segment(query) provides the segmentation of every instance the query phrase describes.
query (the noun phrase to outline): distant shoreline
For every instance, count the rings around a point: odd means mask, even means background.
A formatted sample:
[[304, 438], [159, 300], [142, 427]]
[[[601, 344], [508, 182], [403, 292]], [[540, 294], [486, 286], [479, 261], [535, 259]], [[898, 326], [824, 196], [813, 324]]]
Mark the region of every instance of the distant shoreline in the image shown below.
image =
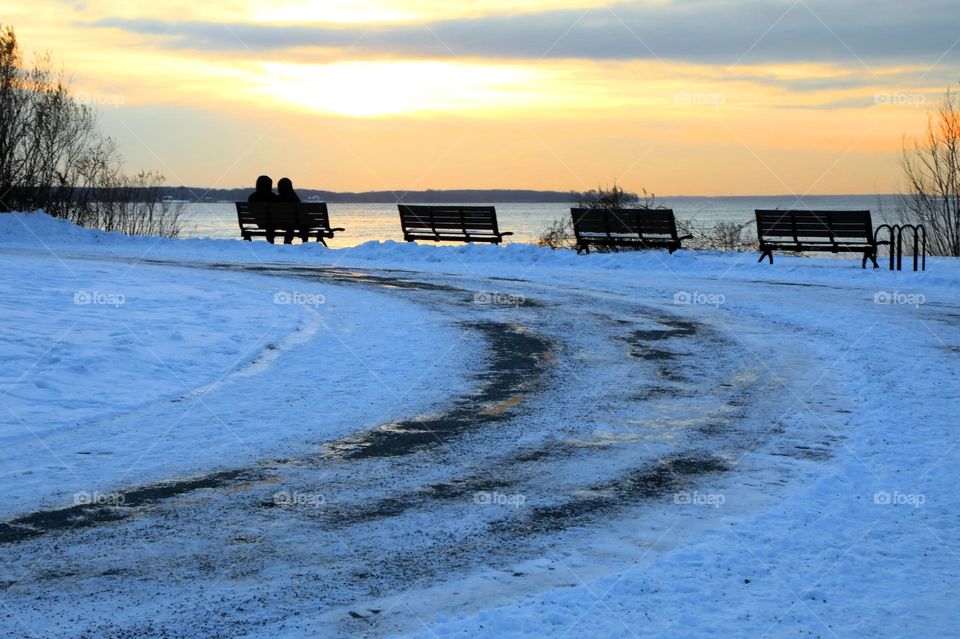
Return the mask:
[[[331, 203], [354, 204], [436, 203], [499, 204], [511, 203], [534, 204], [552, 203], [573, 204], [581, 200], [584, 195], [578, 192], [495, 189], [491, 190], [473, 189], [406, 191], [339, 192], [313, 189], [296, 189], [301, 199]], [[158, 194], [165, 199], [190, 203], [226, 203], [245, 200], [253, 188], [225, 189], [208, 189], [192, 187], [161, 187]], [[657, 200], [662, 201], [670, 199], [728, 199], [732, 200], [761, 199], [817, 200], [827, 198], [894, 198], [897, 194], [827, 194], [805, 195], [780, 194], [772, 195], [759, 194], [743, 195], [672, 195], [657, 195]]]
[[[448, 203], [452, 202], [473, 203], [575, 203], [581, 199], [582, 193], [576, 192], [495, 189], [491, 190], [477, 190], [471, 189], [453, 190], [340, 192], [312, 189], [296, 188], [300, 199], [332, 203], [381, 204], [395, 204], [399, 201], [414, 203]], [[151, 193], [158, 193], [161, 198], [196, 203], [202, 203], [244, 201], [252, 191], [252, 187], [235, 189], [209, 189], [186, 187], [161, 187]]]

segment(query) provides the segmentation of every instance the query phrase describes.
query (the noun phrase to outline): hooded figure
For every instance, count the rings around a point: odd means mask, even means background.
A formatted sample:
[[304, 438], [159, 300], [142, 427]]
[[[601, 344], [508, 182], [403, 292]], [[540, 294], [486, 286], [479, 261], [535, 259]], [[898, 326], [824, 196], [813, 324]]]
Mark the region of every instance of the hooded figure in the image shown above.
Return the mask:
[[278, 200], [282, 202], [293, 202], [298, 203], [302, 201], [293, 189], [292, 182], [289, 178], [282, 178], [277, 182], [278, 196]]
[[257, 178], [255, 192], [248, 197], [248, 202], [270, 202], [277, 201], [277, 195], [272, 192], [272, 179], [268, 176], [262, 175]]

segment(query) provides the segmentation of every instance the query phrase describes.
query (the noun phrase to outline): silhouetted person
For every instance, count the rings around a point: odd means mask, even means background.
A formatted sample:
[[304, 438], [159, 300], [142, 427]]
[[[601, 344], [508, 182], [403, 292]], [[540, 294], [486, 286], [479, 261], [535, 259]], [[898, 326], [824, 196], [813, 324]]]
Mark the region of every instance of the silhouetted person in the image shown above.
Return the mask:
[[274, 202], [278, 199], [277, 195], [272, 192], [272, 179], [268, 176], [262, 175], [257, 178], [255, 192], [248, 197], [248, 202]]
[[277, 182], [278, 197], [278, 201], [285, 202], [291, 202], [298, 203], [302, 201], [293, 189], [292, 182], [289, 178], [282, 178]]

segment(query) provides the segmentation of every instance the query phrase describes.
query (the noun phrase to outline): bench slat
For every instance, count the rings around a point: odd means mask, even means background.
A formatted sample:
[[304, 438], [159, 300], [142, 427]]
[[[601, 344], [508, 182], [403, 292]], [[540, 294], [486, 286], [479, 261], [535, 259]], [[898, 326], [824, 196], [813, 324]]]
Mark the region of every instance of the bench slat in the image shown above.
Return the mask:
[[755, 213], [758, 237], [761, 253], [759, 261], [767, 257], [772, 265], [772, 250], [785, 250], [798, 252], [811, 251], [861, 251], [864, 255], [862, 263], [863, 268], [869, 258], [876, 268], [877, 243], [869, 210], [853, 211], [806, 210], [771, 210], [757, 209]]
[[491, 206], [421, 205], [411, 205], [399, 204], [398, 208], [405, 241], [412, 241], [418, 239], [440, 241], [486, 242], [499, 243], [503, 236], [513, 234], [500, 232], [497, 221], [495, 207]]
[[661, 209], [599, 207], [591, 208], [577, 207], [571, 209], [578, 250], [588, 252], [591, 244], [614, 246], [624, 246], [662, 248], [668, 248], [671, 253], [681, 247], [681, 238], [677, 236], [676, 222], [673, 209]]
[[275, 237], [280, 236], [289, 237], [298, 236], [305, 242], [311, 238], [326, 245], [325, 239], [334, 237], [335, 232], [344, 230], [331, 228], [328, 210], [326, 203], [308, 202], [295, 203], [279, 202], [236, 202], [236, 206], [241, 234], [244, 239], [250, 239], [254, 236], [264, 236], [272, 243]]

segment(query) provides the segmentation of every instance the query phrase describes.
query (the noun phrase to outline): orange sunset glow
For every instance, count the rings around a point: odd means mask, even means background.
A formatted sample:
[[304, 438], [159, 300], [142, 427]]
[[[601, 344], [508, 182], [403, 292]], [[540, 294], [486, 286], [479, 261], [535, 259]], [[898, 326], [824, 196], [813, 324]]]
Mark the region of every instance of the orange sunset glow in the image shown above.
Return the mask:
[[870, 3], [650, 1], [615, 3], [581, 0], [434, 2], [424, 0], [292, 1], [267, 4], [245, 1], [128, 3], [117, 0], [73, 1], [4, 2], [0, 20], [14, 26], [27, 56], [48, 50], [69, 73], [76, 94], [99, 107], [101, 127], [116, 140], [129, 165], [165, 173], [169, 184], [233, 187], [249, 184], [266, 164], [306, 187], [340, 190], [480, 188], [584, 189], [616, 181], [633, 190], [646, 188], [660, 194], [888, 193], [897, 190], [902, 137], [923, 131], [927, 112], [957, 80], [960, 57], [949, 22], [913, 14], [905, 2], [882, 9], [884, 30], [864, 29]]

